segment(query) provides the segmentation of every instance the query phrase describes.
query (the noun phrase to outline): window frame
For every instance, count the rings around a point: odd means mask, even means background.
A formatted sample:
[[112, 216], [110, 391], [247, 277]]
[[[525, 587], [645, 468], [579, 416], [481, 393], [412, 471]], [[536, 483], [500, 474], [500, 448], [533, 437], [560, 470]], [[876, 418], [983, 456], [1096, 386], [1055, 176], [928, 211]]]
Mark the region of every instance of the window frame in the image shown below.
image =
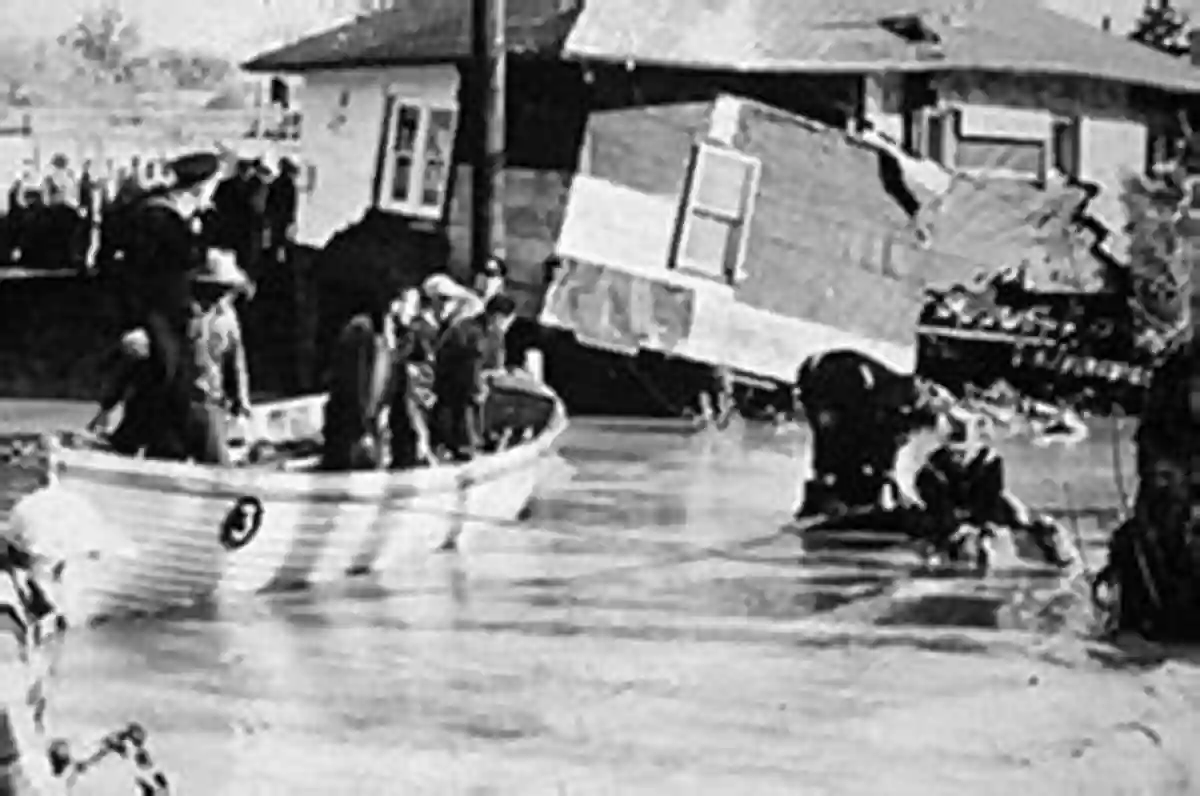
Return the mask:
[[[911, 156], [935, 162], [954, 172], [973, 177], [1019, 180], [1041, 183], [1045, 181], [1052, 167], [1053, 151], [1052, 142], [1053, 132], [1045, 140], [1032, 137], [996, 135], [963, 135], [962, 106], [957, 104], [944, 104], [936, 106], [928, 106], [912, 111], [906, 119], [906, 136], [908, 140], [904, 148]], [[1040, 173], [1003, 168], [964, 167], [959, 164], [960, 143], [968, 143], [1033, 145], [1041, 148]], [[930, 131], [931, 123], [935, 118], [942, 124], [939, 152], [932, 152]]]
[[[955, 136], [955, 145], [953, 167], [954, 171], [968, 176], [985, 178], [1018, 180], [1041, 183], [1045, 181], [1050, 167], [1051, 152], [1046, 141], [1033, 138], [1002, 136], [964, 136], [960, 134]], [[993, 167], [962, 166], [959, 162], [959, 153], [963, 141], [976, 143], [993, 144], [1000, 146], [1007, 144], [1029, 145], [1040, 149], [1040, 163], [1037, 171], [1030, 171]]]
[[[687, 174], [672, 239], [670, 269], [727, 286], [734, 287], [746, 278], [745, 262], [749, 238], [749, 229], [753, 219], [761, 179], [762, 159], [712, 139], [693, 142], [687, 169]], [[749, 176], [744, 186], [739, 213], [734, 217], [722, 210], [704, 205], [699, 196], [701, 182], [699, 177], [703, 159], [710, 151], [739, 162], [749, 168]], [[696, 216], [716, 220], [727, 226], [729, 235], [736, 234], [736, 250], [731, 254], [726, 250], [726, 262], [722, 264], [722, 273], [718, 277], [706, 264], [686, 257], [687, 245]]]
[[[392, 94], [386, 101], [388, 116], [383, 125], [384, 138], [381, 143], [382, 161], [377, 168], [377, 193], [374, 204], [381, 210], [423, 220], [438, 221], [444, 217], [454, 163], [454, 143], [459, 123], [459, 110], [455, 103], [448, 101], [436, 101]], [[432, 119], [436, 113], [447, 113], [450, 117], [449, 134], [452, 142], [445, 156], [445, 169], [437, 186], [439, 198], [435, 205], [423, 202], [428, 168], [429, 137], [432, 127]], [[403, 200], [395, 200], [393, 188], [396, 176], [398, 152], [396, 142], [401, 114], [406, 108], [416, 110], [418, 115], [410, 166], [407, 197]]]
[[[1082, 119], [1077, 116], [1071, 117], [1057, 116], [1052, 119], [1045, 161], [1047, 172], [1053, 170], [1074, 180], [1081, 179], [1082, 170], [1083, 130]], [[1060, 134], [1070, 135], [1073, 159], [1070, 170], [1064, 170], [1058, 161], [1059, 157]]]
[[[926, 106], [905, 113], [903, 118], [904, 134], [901, 149], [910, 157], [931, 161], [948, 168], [954, 157], [956, 143], [959, 137], [959, 114], [957, 108], [946, 106]], [[932, 133], [935, 125], [940, 125], [940, 139], [935, 152]]]

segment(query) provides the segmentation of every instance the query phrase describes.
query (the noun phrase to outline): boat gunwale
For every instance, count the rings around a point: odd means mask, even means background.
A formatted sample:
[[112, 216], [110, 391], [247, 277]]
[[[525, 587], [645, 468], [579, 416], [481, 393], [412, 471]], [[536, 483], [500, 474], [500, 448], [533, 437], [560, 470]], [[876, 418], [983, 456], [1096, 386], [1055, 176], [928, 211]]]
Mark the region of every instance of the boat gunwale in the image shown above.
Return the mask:
[[[207, 499], [239, 499], [252, 492], [259, 500], [280, 503], [399, 504], [434, 495], [461, 491], [497, 480], [552, 453], [570, 424], [562, 400], [554, 395], [554, 408], [547, 426], [531, 440], [497, 453], [486, 454], [466, 463], [402, 471], [306, 472], [252, 468], [234, 468], [183, 462], [132, 458], [103, 450], [83, 450], [52, 443], [52, 466], [63, 480], [163, 493], [164, 498], [186, 496]], [[52, 435], [54, 441], [69, 431]]]

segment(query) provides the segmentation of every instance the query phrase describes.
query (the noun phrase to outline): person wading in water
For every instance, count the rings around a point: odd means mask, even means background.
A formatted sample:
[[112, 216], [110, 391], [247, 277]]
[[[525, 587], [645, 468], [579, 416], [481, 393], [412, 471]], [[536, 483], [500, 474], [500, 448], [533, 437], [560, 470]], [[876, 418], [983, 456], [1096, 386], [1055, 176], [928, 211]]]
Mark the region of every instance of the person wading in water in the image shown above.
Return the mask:
[[987, 421], [959, 413], [951, 413], [946, 417], [950, 427], [942, 445], [933, 451], [916, 475], [916, 489], [924, 508], [917, 521], [916, 536], [923, 542], [925, 563], [934, 564], [943, 555], [954, 561], [962, 560], [964, 552], [973, 546], [976, 554], [975, 563], [982, 572], [990, 565], [990, 541], [999, 527], [1032, 538], [1047, 563], [1064, 569], [1071, 564], [1070, 545], [1064, 530], [1047, 517], [1035, 517], [1007, 488], [1004, 459], [986, 441]]

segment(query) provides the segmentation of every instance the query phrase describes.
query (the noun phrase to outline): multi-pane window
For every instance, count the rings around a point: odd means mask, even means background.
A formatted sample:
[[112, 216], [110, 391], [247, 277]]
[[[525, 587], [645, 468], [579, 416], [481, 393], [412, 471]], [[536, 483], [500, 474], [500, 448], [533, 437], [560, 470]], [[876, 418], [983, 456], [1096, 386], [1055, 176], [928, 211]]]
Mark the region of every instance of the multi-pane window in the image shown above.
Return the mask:
[[390, 103], [380, 183], [379, 205], [385, 210], [426, 218], [440, 218], [443, 212], [451, 167], [457, 115], [452, 108], [405, 100], [396, 100]]
[[742, 278], [747, 240], [761, 168], [760, 160], [728, 147], [708, 144], [699, 144], [694, 148], [676, 235], [673, 263], [675, 268], [734, 285]]

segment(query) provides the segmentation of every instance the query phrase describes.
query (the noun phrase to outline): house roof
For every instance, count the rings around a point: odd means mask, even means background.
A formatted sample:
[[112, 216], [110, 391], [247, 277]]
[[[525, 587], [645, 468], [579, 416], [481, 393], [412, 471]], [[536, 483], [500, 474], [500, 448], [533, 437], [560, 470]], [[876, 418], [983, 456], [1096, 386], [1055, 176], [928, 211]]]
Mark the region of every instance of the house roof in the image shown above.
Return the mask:
[[[374, 13], [260, 55], [242, 66], [250, 72], [299, 71], [463, 60], [471, 55], [471, 0], [402, 0], [391, 9]], [[509, 53], [558, 54], [578, 12], [565, 0], [508, 0], [506, 37]]]
[[[837, 4], [810, 0], [508, 0], [508, 48], [515, 53], [741, 71], [985, 70], [1053, 74], [1083, 74], [1177, 91], [1200, 92], [1200, 72], [1183, 59], [1172, 58], [1026, 0], [841, 0]], [[291, 71], [465, 59], [470, 53], [470, 0], [405, 0], [393, 9], [368, 16], [259, 56], [244, 65], [249, 71]], [[938, 55], [882, 28], [880, 20], [915, 15], [941, 38]]]
[[[919, 71], [972, 69], [1040, 73], [1088, 74], [1120, 81], [1184, 91], [1200, 91], [1200, 72], [1185, 60], [1173, 58], [1048, 9], [1032, 0], [840, 0], [836, 4], [812, 0], [660, 0], [591, 0], [565, 43], [568, 55], [757, 71], [865, 71], [883, 69]], [[942, 57], [934, 59], [901, 37], [882, 30], [880, 19], [917, 15], [941, 37]]]

